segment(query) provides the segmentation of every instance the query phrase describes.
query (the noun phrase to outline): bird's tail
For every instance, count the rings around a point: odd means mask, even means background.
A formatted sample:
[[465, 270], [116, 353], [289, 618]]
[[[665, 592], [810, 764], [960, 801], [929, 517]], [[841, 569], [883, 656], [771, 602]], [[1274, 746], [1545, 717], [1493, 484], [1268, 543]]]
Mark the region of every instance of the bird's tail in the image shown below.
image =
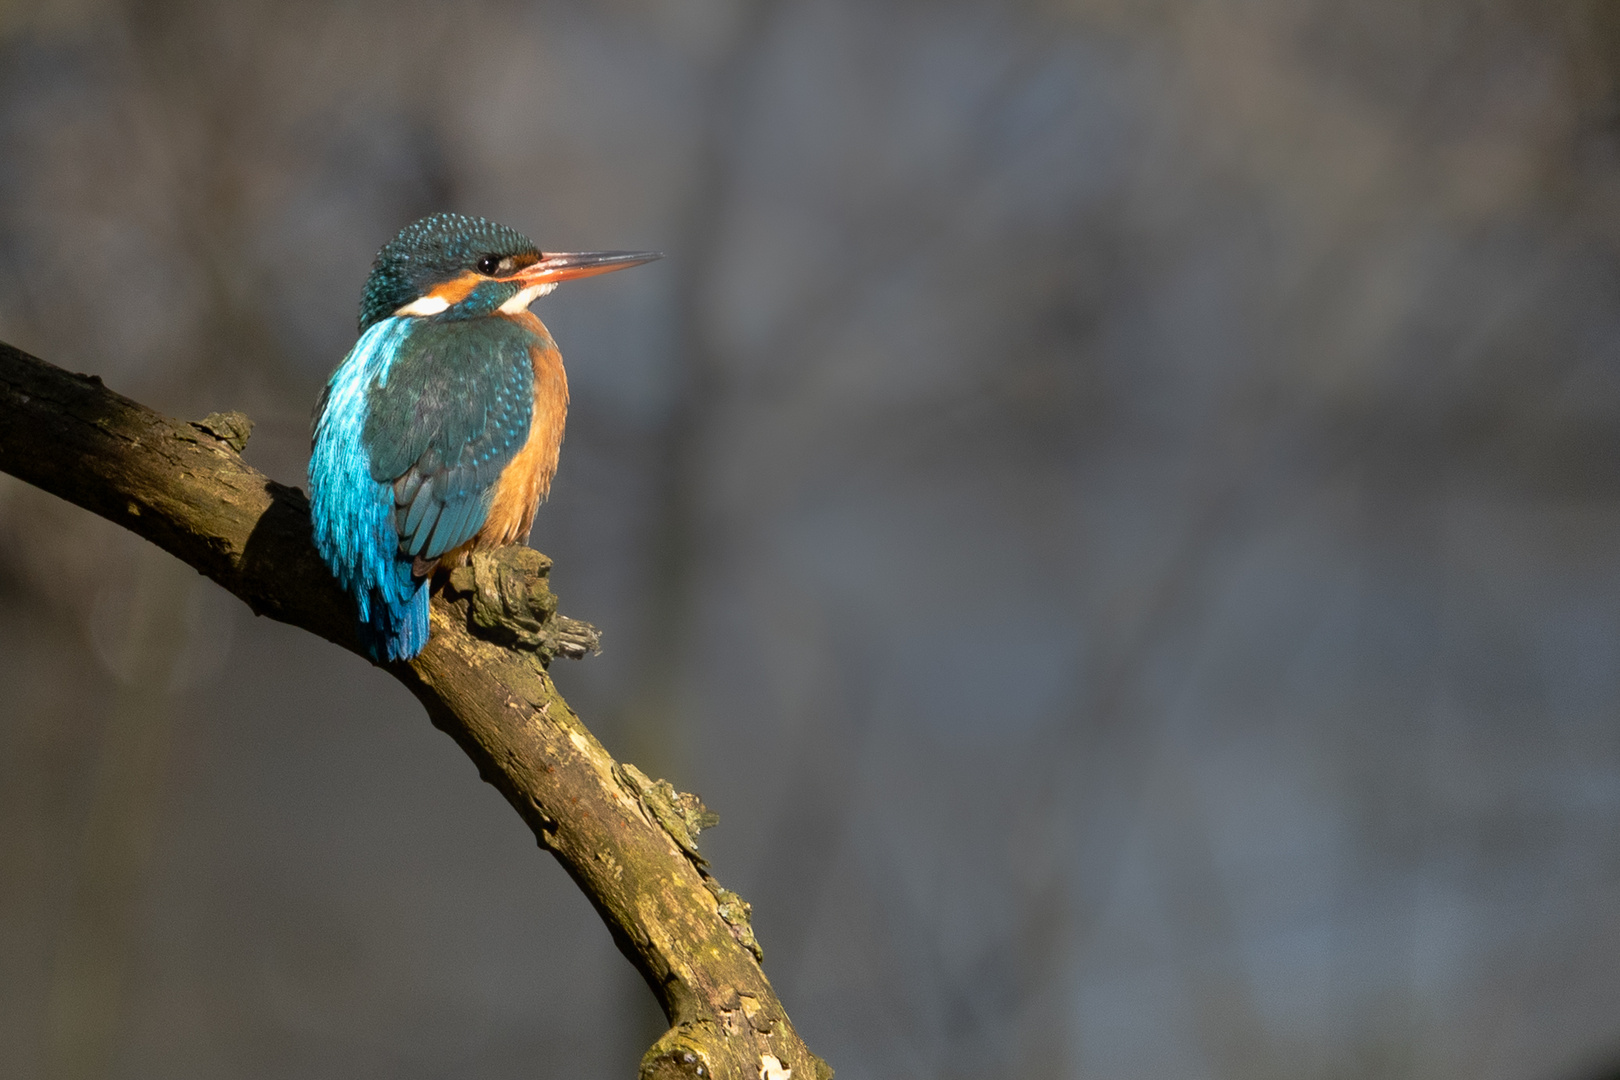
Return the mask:
[[420, 580], [406, 601], [389, 601], [380, 590], [372, 590], [366, 618], [359, 625], [360, 638], [373, 659], [380, 662], [411, 659], [421, 652], [429, 638], [429, 604], [430, 592], [427, 580]]

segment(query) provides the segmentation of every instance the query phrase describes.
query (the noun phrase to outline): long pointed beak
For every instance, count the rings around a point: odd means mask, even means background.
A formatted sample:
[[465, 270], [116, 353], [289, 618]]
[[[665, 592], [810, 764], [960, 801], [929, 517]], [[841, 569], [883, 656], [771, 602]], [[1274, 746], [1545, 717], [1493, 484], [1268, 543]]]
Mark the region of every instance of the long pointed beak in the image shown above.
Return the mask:
[[543, 253], [541, 259], [506, 280], [515, 281], [527, 286], [597, 275], [642, 264], [662, 258], [662, 252], [578, 252], [574, 253]]

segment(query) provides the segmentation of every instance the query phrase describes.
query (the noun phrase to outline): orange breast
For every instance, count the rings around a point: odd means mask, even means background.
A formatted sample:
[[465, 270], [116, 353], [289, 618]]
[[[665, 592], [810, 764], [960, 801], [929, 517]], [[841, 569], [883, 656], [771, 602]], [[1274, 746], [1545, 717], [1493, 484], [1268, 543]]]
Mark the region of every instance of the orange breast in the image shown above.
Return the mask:
[[499, 478], [486, 522], [472, 541], [472, 546], [483, 548], [527, 541], [538, 506], [546, 496], [557, 467], [569, 400], [566, 377], [561, 357], [546, 327], [530, 312], [509, 317], [528, 326], [538, 343], [530, 349], [534, 372], [534, 404], [529, 439]]

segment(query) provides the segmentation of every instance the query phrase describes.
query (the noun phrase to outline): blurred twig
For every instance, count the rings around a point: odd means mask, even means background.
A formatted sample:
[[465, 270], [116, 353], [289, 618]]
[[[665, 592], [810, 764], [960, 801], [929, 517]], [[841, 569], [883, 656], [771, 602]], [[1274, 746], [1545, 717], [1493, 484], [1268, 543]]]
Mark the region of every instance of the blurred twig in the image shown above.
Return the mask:
[[[569, 708], [532, 652], [503, 647], [473, 633], [468, 615], [477, 590], [435, 598], [432, 639], [420, 658], [387, 669], [421, 699], [435, 725], [457, 741], [591, 899], [619, 946], [647, 980], [674, 1026], [642, 1058], [642, 1077], [714, 1077], [720, 1080], [781, 1076], [791, 1069], [808, 1080], [830, 1077], [830, 1070], [802, 1044], [758, 963], [744, 903], [709, 876], [687, 829], [672, 829], [646, 781], [613, 760]], [[132, 530], [218, 582], [254, 609], [358, 652], [350, 606], [313, 549], [305, 497], [243, 464], [234, 445], [207, 427], [173, 421], [103, 388], [98, 378], [73, 375], [0, 344], [0, 468]], [[536, 578], [531, 594], [541, 597], [546, 587]]]

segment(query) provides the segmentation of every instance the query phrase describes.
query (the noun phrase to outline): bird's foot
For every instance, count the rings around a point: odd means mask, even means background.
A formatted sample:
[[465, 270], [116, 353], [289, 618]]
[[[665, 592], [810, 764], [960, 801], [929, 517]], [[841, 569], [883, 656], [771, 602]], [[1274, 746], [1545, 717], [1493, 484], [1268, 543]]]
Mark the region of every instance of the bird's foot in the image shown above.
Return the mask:
[[508, 647], [533, 652], [544, 666], [557, 654], [577, 659], [589, 652], [600, 652], [600, 634], [592, 625], [557, 614], [557, 599], [549, 588], [548, 575], [552, 560], [528, 546], [512, 546], [489, 551], [474, 551], [468, 564], [451, 569], [445, 589], [454, 599], [467, 598], [469, 623], [474, 633]]

